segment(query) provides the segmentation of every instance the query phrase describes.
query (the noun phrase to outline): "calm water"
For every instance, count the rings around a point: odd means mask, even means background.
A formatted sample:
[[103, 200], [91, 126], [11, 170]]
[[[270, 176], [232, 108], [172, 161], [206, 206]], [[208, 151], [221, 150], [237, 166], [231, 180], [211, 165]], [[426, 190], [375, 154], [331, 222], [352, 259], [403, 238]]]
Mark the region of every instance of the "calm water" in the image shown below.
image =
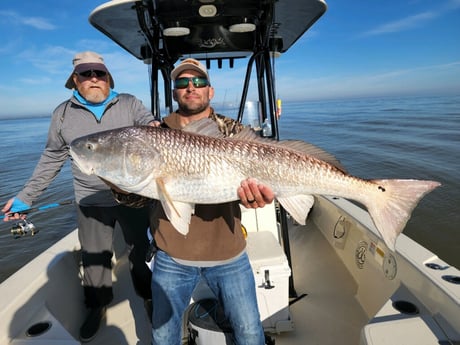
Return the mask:
[[[452, 265], [460, 268], [460, 181], [458, 177], [460, 169], [460, 97], [395, 98], [283, 103], [283, 112], [279, 126], [282, 139], [301, 139], [320, 146], [338, 157], [351, 174], [365, 178], [402, 178], [433, 179], [441, 182], [442, 186], [426, 196], [415, 210], [404, 232]], [[44, 146], [50, 118], [44, 118], [0, 120], [1, 135], [0, 152], [0, 201], [2, 205], [19, 190], [30, 176]], [[32, 237], [13, 238], [10, 233], [11, 223], [0, 222], [0, 282], [76, 227], [74, 205], [69, 205], [31, 214], [29, 218], [41, 232]], [[69, 164], [66, 164], [61, 172], [35, 206], [71, 199], [73, 194]]]

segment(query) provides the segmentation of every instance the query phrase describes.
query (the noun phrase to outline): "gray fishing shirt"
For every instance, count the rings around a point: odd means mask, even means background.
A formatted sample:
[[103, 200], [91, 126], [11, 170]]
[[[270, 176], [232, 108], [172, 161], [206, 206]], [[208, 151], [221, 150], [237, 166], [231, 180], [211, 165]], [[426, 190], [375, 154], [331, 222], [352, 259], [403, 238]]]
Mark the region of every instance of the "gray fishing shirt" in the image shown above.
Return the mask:
[[[145, 125], [154, 120], [153, 116], [140, 100], [129, 94], [119, 94], [108, 103], [100, 120], [73, 96], [68, 100], [59, 105], [54, 111], [51, 119], [46, 146], [37, 164], [33, 174], [17, 197], [21, 200], [30, 205], [35, 201], [50, 184], [60, 171], [69, 156], [69, 146], [73, 139], [93, 133], [133, 125]], [[118, 205], [111, 193], [109, 187], [96, 176], [83, 174], [78, 168], [72, 160], [73, 184], [76, 202], [83, 206], [99, 206], [108, 207]]]

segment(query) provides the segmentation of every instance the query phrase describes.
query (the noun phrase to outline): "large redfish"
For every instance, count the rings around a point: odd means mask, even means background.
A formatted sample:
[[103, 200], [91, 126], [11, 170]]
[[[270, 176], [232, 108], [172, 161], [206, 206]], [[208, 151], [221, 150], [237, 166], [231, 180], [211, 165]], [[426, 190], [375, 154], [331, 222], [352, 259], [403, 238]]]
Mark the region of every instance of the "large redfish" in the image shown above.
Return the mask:
[[93, 134], [74, 140], [70, 148], [72, 158], [83, 173], [96, 175], [125, 191], [160, 200], [168, 217], [176, 229], [183, 234], [187, 233], [191, 215], [194, 211], [194, 204], [212, 204], [238, 200], [237, 189], [243, 179], [252, 177], [272, 188], [278, 201], [297, 222], [304, 225], [311, 205], [312, 195], [324, 195], [337, 196], [357, 201], [366, 207], [375, 225], [389, 248], [394, 250], [396, 238], [402, 231], [410, 217], [412, 211], [422, 197], [441, 184], [434, 181], [403, 179], [387, 179], [365, 180], [347, 174], [330, 154], [302, 141], [279, 141], [262, 139], [248, 127], [233, 137], [224, 138], [213, 121], [207, 119], [194, 122], [182, 131], [159, 128], [148, 126], [128, 127]]

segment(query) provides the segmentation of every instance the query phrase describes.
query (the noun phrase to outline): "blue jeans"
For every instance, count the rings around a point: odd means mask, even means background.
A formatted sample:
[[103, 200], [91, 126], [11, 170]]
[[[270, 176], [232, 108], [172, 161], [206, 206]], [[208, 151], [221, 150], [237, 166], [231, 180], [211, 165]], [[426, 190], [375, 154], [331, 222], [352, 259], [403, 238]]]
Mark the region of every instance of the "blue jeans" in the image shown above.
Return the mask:
[[182, 333], [182, 316], [189, 305], [193, 291], [202, 277], [218, 299], [232, 327], [235, 345], [265, 345], [264, 334], [257, 303], [254, 277], [246, 252], [236, 260], [230, 263], [212, 267], [198, 267], [182, 265], [176, 262], [163, 251], [158, 251], [155, 257], [152, 279], [153, 312], [152, 321], [152, 345], [180, 345]]

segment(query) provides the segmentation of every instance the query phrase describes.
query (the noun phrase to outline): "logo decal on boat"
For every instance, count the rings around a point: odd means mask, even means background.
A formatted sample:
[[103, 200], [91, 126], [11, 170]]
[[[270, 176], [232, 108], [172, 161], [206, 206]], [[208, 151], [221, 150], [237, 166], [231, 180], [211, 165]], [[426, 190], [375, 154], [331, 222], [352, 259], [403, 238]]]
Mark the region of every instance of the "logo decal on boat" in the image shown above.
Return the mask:
[[363, 269], [366, 258], [366, 255], [368, 247], [368, 243], [365, 241], [360, 241], [358, 244], [358, 246], [355, 252], [355, 258], [356, 264], [359, 269]]
[[200, 47], [205, 48], [213, 48], [217, 46], [218, 45], [225, 45], [224, 39], [221, 37], [219, 38], [215, 38], [205, 39], [201, 41]]

